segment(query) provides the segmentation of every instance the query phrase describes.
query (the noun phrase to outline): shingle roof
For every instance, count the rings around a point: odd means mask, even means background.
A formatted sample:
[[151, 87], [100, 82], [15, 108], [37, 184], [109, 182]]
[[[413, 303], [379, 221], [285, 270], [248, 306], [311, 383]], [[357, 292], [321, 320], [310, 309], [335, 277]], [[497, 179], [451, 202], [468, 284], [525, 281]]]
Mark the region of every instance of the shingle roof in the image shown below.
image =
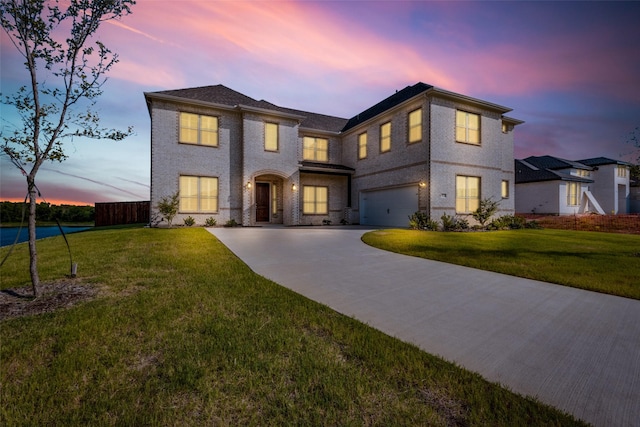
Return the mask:
[[232, 107], [239, 105], [245, 105], [258, 108], [264, 108], [268, 109], [274, 105], [265, 101], [259, 101], [219, 84], [219, 85], [170, 90], [155, 92], [153, 93], [168, 95], [182, 98], [210, 102], [225, 105]]
[[281, 107], [264, 100], [257, 100], [219, 84], [218, 85], [154, 92], [156, 94], [167, 95], [187, 99], [207, 102], [219, 104], [231, 107], [245, 106], [263, 109], [272, 111], [297, 115], [304, 117], [301, 122], [301, 127], [312, 129], [335, 132], [339, 132], [347, 122], [348, 119], [309, 112]]
[[549, 156], [533, 157], [534, 156], [521, 160], [515, 159], [515, 184], [524, 183], [537, 182], [558, 180], [589, 183], [595, 182], [587, 178], [575, 176], [568, 173], [562, 172], [558, 169], [575, 168], [581, 165], [580, 169], [593, 169], [585, 165], [570, 161]]
[[433, 88], [433, 86], [420, 82], [412, 86], [408, 86], [350, 119], [346, 124], [342, 130], [344, 132], [400, 104], [405, 101], [410, 99], [421, 93]]
[[545, 155], [547, 156], [531, 156], [523, 160], [541, 169], [548, 169], [555, 170], [560, 169], [573, 168], [587, 170], [592, 170], [592, 167], [589, 166], [580, 162], [573, 161], [551, 156]]
[[604, 157], [598, 157], [594, 158], [579, 160], [579, 162], [592, 167], [610, 164], [625, 165], [631, 165], [630, 163], [622, 161], [612, 159]]

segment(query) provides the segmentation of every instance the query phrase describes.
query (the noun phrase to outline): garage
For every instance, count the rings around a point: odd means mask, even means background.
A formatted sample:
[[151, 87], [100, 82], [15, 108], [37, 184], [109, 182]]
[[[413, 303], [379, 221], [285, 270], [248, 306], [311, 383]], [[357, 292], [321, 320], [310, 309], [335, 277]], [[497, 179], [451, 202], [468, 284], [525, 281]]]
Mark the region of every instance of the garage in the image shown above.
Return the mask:
[[359, 197], [360, 213], [360, 223], [364, 225], [386, 226], [397, 227], [408, 227], [409, 223], [409, 216], [418, 211], [418, 192], [419, 190], [417, 185], [402, 187], [397, 187], [386, 189], [371, 191], [361, 192]]

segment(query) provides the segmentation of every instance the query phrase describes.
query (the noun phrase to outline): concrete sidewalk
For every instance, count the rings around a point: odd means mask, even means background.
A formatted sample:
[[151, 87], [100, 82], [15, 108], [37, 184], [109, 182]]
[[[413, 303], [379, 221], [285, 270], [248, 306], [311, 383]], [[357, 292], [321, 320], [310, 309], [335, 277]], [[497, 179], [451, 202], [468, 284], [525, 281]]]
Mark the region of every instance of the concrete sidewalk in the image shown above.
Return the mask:
[[596, 426], [640, 426], [640, 301], [606, 295], [386, 252], [365, 245], [360, 239], [366, 228], [316, 227], [312, 228], [217, 228], [209, 230], [257, 273], [348, 316], [352, 316], [382, 331], [478, 373], [490, 381], [501, 383], [515, 392], [535, 397]]

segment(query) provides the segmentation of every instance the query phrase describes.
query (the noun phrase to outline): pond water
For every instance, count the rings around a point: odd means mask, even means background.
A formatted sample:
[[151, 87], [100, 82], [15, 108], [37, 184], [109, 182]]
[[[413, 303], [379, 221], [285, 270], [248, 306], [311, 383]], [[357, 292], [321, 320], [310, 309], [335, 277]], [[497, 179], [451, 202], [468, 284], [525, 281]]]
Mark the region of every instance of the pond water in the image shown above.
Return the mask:
[[[18, 227], [4, 227], [0, 228], [0, 246], [7, 246], [13, 244], [19, 231], [21, 231], [17, 242], [20, 243], [28, 241], [28, 230], [26, 226], [21, 229]], [[38, 239], [60, 235], [60, 229], [56, 226], [40, 226], [36, 228], [36, 235]], [[62, 228], [65, 234], [91, 229], [93, 227], [81, 226], [63, 226]]]

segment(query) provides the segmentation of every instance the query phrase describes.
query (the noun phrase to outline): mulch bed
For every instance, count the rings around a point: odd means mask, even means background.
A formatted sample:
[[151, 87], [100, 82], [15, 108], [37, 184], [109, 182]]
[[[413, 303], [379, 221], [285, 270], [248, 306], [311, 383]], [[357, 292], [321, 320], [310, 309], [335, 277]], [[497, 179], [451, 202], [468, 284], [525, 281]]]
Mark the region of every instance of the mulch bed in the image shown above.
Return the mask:
[[68, 279], [47, 283], [40, 283], [40, 290], [41, 296], [34, 299], [31, 285], [23, 287], [0, 290], [0, 321], [12, 318], [27, 316], [51, 312], [61, 309], [69, 308], [83, 301], [86, 301], [94, 298], [98, 292], [96, 285], [82, 283], [79, 279]]
[[528, 220], [535, 220], [538, 224], [544, 228], [584, 231], [596, 231], [613, 233], [634, 234], [640, 234], [640, 215], [607, 215], [585, 214], [558, 216], [530, 215], [522, 215]]

